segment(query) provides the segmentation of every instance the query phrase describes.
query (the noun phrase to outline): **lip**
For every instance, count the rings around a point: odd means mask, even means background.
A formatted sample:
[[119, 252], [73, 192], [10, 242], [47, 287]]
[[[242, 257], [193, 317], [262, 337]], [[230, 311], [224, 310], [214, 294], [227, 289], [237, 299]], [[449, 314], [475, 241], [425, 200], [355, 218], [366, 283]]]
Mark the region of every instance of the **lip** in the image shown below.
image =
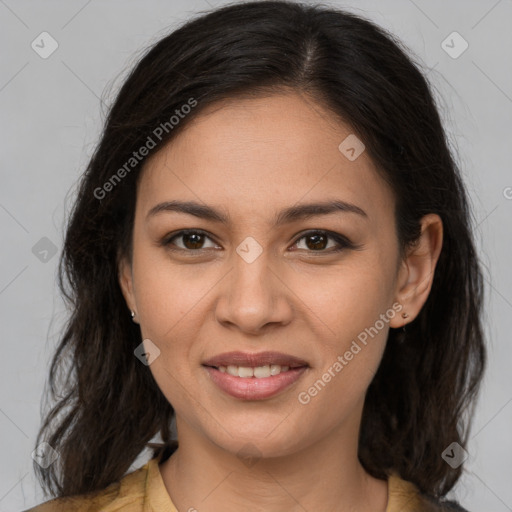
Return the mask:
[[233, 376], [222, 372], [214, 367], [203, 365], [213, 382], [224, 392], [236, 398], [246, 400], [262, 400], [273, 397], [282, 392], [298, 380], [307, 369], [306, 366], [297, 367], [277, 375], [263, 378], [248, 377], [246, 378]]
[[236, 351], [217, 355], [203, 362], [204, 366], [212, 367], [227, 366], [231, 365], [240, 366], [255, 367], [276, 364], [283, 366], [288, 366], [291, 368], [308, 367], [309, 365], [306, 361], [297, 357], [274, 351], [268, 351], [257, 353], [251, 353]]

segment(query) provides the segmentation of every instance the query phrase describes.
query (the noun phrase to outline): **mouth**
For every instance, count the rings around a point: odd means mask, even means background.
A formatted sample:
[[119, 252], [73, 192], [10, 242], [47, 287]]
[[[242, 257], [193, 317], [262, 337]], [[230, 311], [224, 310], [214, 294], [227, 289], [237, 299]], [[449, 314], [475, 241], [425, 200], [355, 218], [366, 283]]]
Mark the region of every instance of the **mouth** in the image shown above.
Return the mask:
[[267, 366], [287, 366], [290, 368], [296, 368], [310, 365], [304, 360], [295, 356], [273, 351], [269, 351], [257, 353], [249, 353], [237, 351], [220, 354], [209, 359], [203, 362], [203, 365], [217, 368], [233, 366], [249, 368], [255, 368]]
[[209, 359], [202, 364], [208, 373], [213, 383], [224, 392], [236, 398], [247, 400], [260, 400], [272, 397], [287, 389], [301, 377], [310, 366], [307, 362], [294, 356], [276, 352], [265, 352], [257, 354], [253, 354], [238, 352], [230, 352]]
[[234, 377], [247, 378], [267, 378], [272, 376], [281, 375], [279, 374], [298, 368], [296, 367], [292, 368], [286, 365], [270, 364], [272, 365], [266, 365], [254, 367], [246, 366], [230, 365], [226, 366], [222, 365], [218, 366], [210, 366], [210, 368], [214, 368], [222, 373], [226, 373]]

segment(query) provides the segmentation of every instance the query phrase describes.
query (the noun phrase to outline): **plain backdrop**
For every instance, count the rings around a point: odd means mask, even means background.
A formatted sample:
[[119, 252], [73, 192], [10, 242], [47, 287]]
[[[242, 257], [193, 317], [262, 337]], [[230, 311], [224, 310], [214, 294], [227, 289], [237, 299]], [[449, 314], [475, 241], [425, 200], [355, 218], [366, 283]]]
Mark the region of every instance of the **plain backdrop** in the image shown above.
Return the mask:
[[[123, 78], [143, 50], [196, 13], [227, 3], [220, 0], [148, 0], [144, 1], [96, 0], [48, 1], [0, 0], [0, 109], [1, 113], [0, 214], [1, 240], [0, 263], [0, 308], [2, 335], [0, 406], [0, 511], [16, 511], [41, 503], [43, 494], [33, 474], [31, 455], [40, 423], [41, 400], [50, 358], [66, 315], [56, 285], [56, 270], [62, 243], [65, 214], [73, 200], [76, 181], [82, 173], [98, 139], [103, 119], [101, 101], [109, 105]], [[512, 393], [510, 332], [512, 328], [512, 241], [510, 223], [512, 216], [511, 130], [512, 110], [512, 4], [510, 0], [449, 1], [399, 0], [373, 1], [323, 2], [367, 16], [399, 37], [421, 61], [434, 87], [451, 143], [460, 164], [474, 208], [477, 243], [486, 276], [485, 329], [489, 345], [489, 363], [472, 430], [466, 470], [453, 494], [470, 512], [512, 512], [512, 440]], [[133, 464], [133, 470], [145, 462], [143, 455]], [[56, 50], [44, 59], [40, 53], [51, 50], [58, 43]], [[34, 48], [43, 36], [46, 44]]]

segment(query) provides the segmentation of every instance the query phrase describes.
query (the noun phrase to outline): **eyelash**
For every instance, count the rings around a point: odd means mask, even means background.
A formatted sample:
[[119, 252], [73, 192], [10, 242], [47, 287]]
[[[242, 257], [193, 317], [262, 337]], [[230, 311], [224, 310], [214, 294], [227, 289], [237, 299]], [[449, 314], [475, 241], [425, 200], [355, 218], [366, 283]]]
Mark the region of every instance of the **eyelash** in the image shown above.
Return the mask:
[[[357, 249], [362, 246], [353, 243], [346, 237], [337, 233], [326, 230], [310, 230], [301, 234], [301, 236], [295, 240], [293, 246], [303, 239], [315, 234], [319, 234], [324, 235], [338, 243], [338, 248], [323, 249], [321, 250], [305, 250], [311, 253], [329, 254], [338, 253], [347, 249]], [[170, 248], [173, 240], [189, 234], [201, 234], [213, 241], [207, 232], [199, 229], [187, 229], [168, 235], [161, 240], [160, 245], [173, 251], [189, 253], [199, 253], [209, 249], [207, 248], [196, 249]]]

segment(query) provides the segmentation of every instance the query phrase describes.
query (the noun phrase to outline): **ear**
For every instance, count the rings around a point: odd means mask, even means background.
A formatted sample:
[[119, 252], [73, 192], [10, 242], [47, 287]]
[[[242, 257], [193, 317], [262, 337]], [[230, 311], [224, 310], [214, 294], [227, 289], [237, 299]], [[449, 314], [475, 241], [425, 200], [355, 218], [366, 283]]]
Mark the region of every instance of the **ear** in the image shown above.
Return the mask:
[[[427, 299], [431, 289], [436, 265], [441, 251], [443, 239], [443, 226], [441, 218], [436, 214], [428, 214], [421, 219], [421, 234], [417, 242], [410, 248], [404, 261], [402, 262], [397, 281], [396, 299], [403, 307], [400, 315], [395, 315], [390, 321], [390, 327], [399, 328], [416, 318]], [[401, 315], [407, 314], [406, 319]]]
[[118, 278], [122, 293], [125, 299], [127, 305], [129, 309], [135, 313], [135, 317], [133, 319], [134, 322], [138, 323], [136, 315], [137, 315], [137, 310], [134, 291], [133, 280], [132, 268], [131, 264], [125, 256], [124, 256], [119, 259], [118, 266]]

